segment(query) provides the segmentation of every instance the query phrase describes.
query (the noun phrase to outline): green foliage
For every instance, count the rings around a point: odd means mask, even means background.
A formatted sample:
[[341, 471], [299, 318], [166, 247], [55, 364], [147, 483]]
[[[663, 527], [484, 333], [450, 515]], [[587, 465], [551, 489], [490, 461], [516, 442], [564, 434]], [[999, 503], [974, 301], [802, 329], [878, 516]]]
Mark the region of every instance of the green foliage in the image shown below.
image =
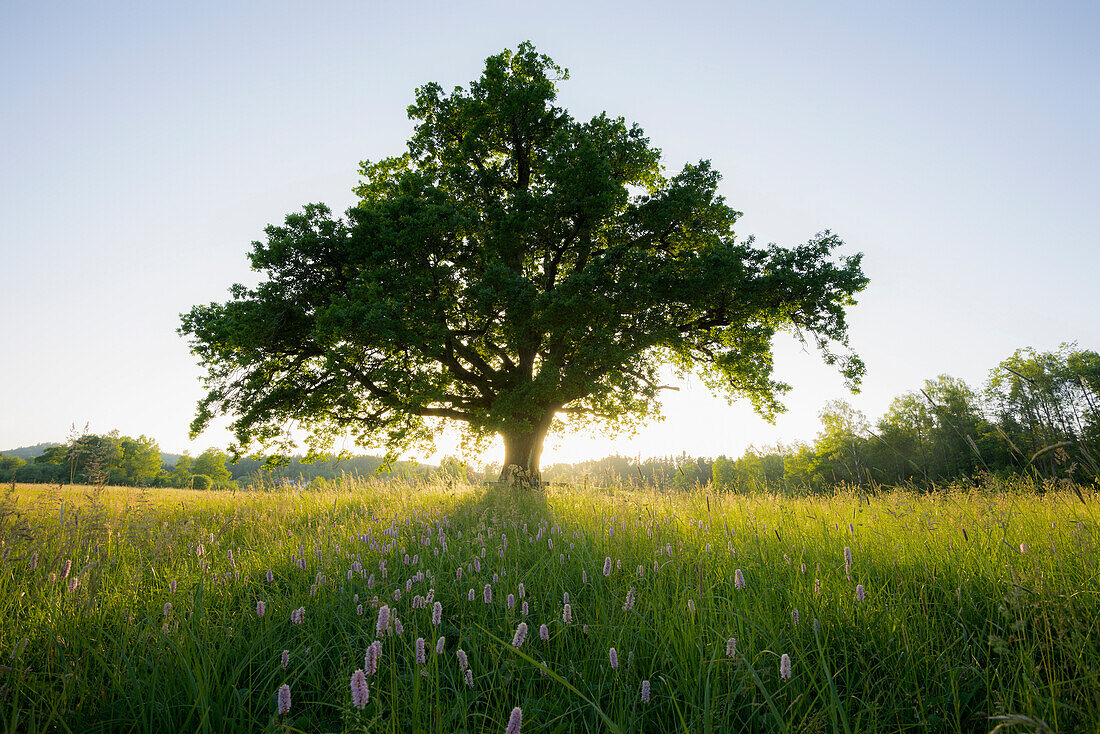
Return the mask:
[[255, 288], [234, 285], [230, 302], [197, 306], [183, 316], [181, 330], [207, 371], [205, 396], [191, 430], [197, 435], [218, 412], [232, 415], [238, 450], [255, 445], [286, 450], [288, 421], [307, 429], [311, 448], [327, 449], [337, 435], [349, 434], [362, 446], [382, 444], [395, 450], [432, 440], [443, 419], [460, 422], [475, 445], [497, 432], [505, 436], [506, 461], [537, 472], [543, 437], [566, 424], [625, 428], [658, 414], [661, 365], [698, 373], [709, 387], [728, 398], [745, 397], [768, 419], [782, 409], [779, 398], [789, 387], [772, 378], [772, 338], [780, 330], [811, 339], [854, 386], [864, 371], [859, 358], [847, 352], [846, 309], [866, 284], [858, 255], [837, 256], [842, 241], [826, 231], [798, 247], [759, 246], [733, 233], [739, 215], [718, 193], [719, 174], [704, 160], [666, 177], [659, 153], [637, 125], [603, 114], [581, 122], [556, 105], [557, 82], [568, 78], [566, 71], [526, 43], [488, 59], [481, 79], [447, 93], [435, 82], [418, 88], [408, 114], [416, 124], [405, 154], [361, 165], [360, 202], [341, 219], [317, 203], [267, 229], [267, 241], [254, 243], [251, 262], [267, 278]]
[[119, 442], [120, 456], [118, 468], [122, 481], [117, 483], [123, 483], [135, 486], [149, 486], [161, 471], [160, 449], [156, 441], [143, 435], [136, 440], [128, 437], [122, 437]]
[[191, 470], [193, 474], [204, 475], [216, 484], [228, 483], [233, 477], [228, 467], [229, 456], [216, 448], [211, 447], [195, 458]]
[[[823, 428], [813, 445], [780, 446], [762, 455], [752, 449], [732, 464], [733, 477], [721, 485], [747, 489], [763, 486], [822, 490], [845, 484], [866, 487], [876, 484], [914, 483], [927, 488], [957, 480], [987, 481], [990, 476], [1025, 473], [1051, 480], [1098, 481], [1100, 463], [1100, 355], [1067, 343], [1054, 352], [1020, 349], [993, 370], [981, 394], [957, 378], [945, 375], [926, 381], [921, 389], [898, 396], [872, 429], [862, 414], [840, 400], [829, 404], [821, 414]], [[764, 482], [760, 462], [782, 466], [780, 482], [773, 471]]]
[[214, 485], [214, 481], [210, 476], [202, 474], [194, 474], [189, 479], [190, 487], [196, 490], [210, 490]]
[[172, 470], [169, 474], [169, 481], [172, 487], [184, 487], [189, 486], [190, 478], [193, 473], [193, 468], [194, 460], [186, 453], [180, 456]]

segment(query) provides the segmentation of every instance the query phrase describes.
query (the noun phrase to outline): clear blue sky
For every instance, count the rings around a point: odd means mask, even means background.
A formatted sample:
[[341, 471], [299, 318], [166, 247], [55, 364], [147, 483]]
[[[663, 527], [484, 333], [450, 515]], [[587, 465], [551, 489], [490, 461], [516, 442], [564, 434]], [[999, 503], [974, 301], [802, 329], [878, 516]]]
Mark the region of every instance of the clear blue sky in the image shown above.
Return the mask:
[[687, 161], [709, 157], [724, 175], [723, 193], [744, 214], [739, 232], [790, 245], [829, 227], [862, 253], [871, 284], [851, 316], [851, 342], [869, 366], [863, 393], [853, 398], [815, 354], [783, 341], [777, 351], [779, 376], [794, 384], [786, 414], [770, 427], [743, 405], [727, 406], [691, 382], [665, 400], [666, 422], [614, 441], [572, 437], [550, 442], [545, 460], [575, 460], [609, 453], [737, 455], [749, 444], [814, 437], [822, 404], [845, 396], [874, 419], [898, 395], [943, 372], [980, 386], [988, 370], [1019, 346], [1052, 349], [1065, 340], [1100, 349], [1100, 251], [1096, 236], [1100, 214], [1100, 7], [1092, 3], [571, 3], [91, 3], [9, 2], [0, 7], [0, 142], [0, 312], [7, 334], [0, 351], [0, 449], [64, 438], [71, 424], [154, 436], [167, 452], [227, 443], [225, 431], [213, 429], [189, 444], [186, 428], [201, 393], [198, 368], [176, 331], [180, 314], [197, 303], [226, 299], [231, 282], [255, 282], [244, 256], [265, 225], [314, 200], [342, 210], [352, 203], [358, 162], [400, 152], [412, 127], [404, 111], [419, 83], [466, 84], [479, 75], [485, 57], [528, 38], [572, 72], [559, 101], [579, 118], [605, 111], [640, 123], [674, 171]]

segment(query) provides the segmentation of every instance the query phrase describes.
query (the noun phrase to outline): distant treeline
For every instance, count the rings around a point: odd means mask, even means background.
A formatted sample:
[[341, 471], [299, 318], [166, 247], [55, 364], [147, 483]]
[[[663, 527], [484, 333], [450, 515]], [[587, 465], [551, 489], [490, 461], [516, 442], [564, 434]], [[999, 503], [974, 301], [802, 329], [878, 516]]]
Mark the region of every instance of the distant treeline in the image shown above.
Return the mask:
[[[637, 483], [676, 489], [711, 484], [722, 491], [749, 491], [766, 487], [822, 490], [841, 484], [864, 486], [909, 484], [924, 487], [989, 475], [1025, 474], [1043, 479], [1066, 479], [1093, 483], [1100, 473], [1100, 354], [1067, 343], [1051, 353], [1022, 348], [992, 370], [981, 392], [946, 374], [925, 382], [923, 387], [895, 398], [884, 416], [873, 424], [842, 400], [829, 403], [821, 413], [822, 430], [812, 444], [799, 442], [761, 449], [750, 448], [738, 459], [673, 456], [637, 460], [621, 456], [543, 468], [543, 480], [559, 483]], [[114, 433], [73, 435], [65, 444], [45, 444], [0, 454], [0, 481], [204, 488], [269, 487], [291, 484], [321, 486], [345, 476], [370, 476], [380, 473], [385, 459], [372, 455], [305, 463], [300, 456], [274, 467], [249, 457], [232, 463], [227, 454], [213, 447], [196, 457], [163, 455], [155, 441], [142, 435], [137, 439]], [[439, 467], [399, 461], [387, 467], [384, 474], [409, 480], [439, 478], [461, 481], [496, 480], [499, 464], [476, 471], [448, 456]]]
[[[363, 456], [306, 463], [300, 455], [273, 466], [257, 459], [245, 458], [233, 463], [228, 454], [216, 448], [209, 448], [198, 456], [162, 454], [156, 441], [145, 436], [134, 438], [113, 431], [102, 435], [85, 433], [71, 437], [65, 444], [43, 444], [0, 454], [0, 482], [104, 484], [127, 486], [233, 489], [256, 485], [319, 484], [348, 475], [370, 476], [377, 473], [385, 461], [383, 457]], [[407, 479], [431, 475], [441, 468], [408, 462], [396, 462], [388, 467], [386, 474]], [[467, 471], [453, 460], [447, 463], [453, 472], [455, 465]], [[37, 456], [30, 453], [27, 449], [38, 449]], [[167, 463], [165, 457], [175, 460]]]
[[913, 485], [925, 488], [953, 481], [1016, 474], [1048, 479], [1070, 479], [1084, 483], [1096, 481], [1100, 468], [1100, 356], [1067, 343], [1052, 353], [1021, 349], [993, 369], [980, 392], [959, 379], [945, 375], [929, 380], [919, 389], [895, 398], [886, 413], [873, 424], [842, 400], [829, 403], [821, 413], [822, 429], [813, 444], [800, 442], [746, 451], [740, 458], [699, 459], [685, 454], [640, 462], [620, 456], [574, 465], [555, 465], [543, 472], [548, 481], [636, 482], [675, 487], [712, 483], [716, 488], [739, 491], [781, 487], [817, 490], [839, 485]]

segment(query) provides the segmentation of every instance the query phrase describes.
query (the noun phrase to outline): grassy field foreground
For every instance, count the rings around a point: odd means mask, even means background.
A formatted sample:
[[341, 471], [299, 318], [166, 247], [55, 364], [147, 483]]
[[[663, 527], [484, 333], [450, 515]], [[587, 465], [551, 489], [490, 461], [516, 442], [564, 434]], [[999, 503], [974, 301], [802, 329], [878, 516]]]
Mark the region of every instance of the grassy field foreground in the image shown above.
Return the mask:
[[1096, 494], [945, 491], [923, 496], [902, 492], [805, 498], [565, 489], [514, 496], [480, 488], [366, 484], [342, 492], [238, 494], [160, 490], [16, 487], [0, 509], [0, 727], [7, 731], [348, 731], [503, 732], [520, 708], [523, 732], [622, 731], [886, 731], [1100, 731], [1100, 592]]

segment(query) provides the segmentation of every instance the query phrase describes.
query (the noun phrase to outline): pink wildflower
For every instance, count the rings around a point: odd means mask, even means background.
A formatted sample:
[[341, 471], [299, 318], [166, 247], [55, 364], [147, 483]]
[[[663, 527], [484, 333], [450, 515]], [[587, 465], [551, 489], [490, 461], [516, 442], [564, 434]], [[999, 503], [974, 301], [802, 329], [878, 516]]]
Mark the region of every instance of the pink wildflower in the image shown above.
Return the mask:
[[369, 699], [369, 690], [365, 674], [362, 669], [358, 669], [352, 674], [350, 684], [352, 695], [352, 703], [355, 708], [360, 709], [365, 707]]
[[260, 600], [261, 601], [257, 601], [256, 608], [256, 613], [259, 618], [262, 618], [264, 615], [266, 610], [266, 606], [264, 601]]
[[726, 653], [727, 657], [732, 658], [736, 656], [736, 646], [737, 642], [736, 638], [732, 637], [727, 640]]
[[278, 715], [284, 715], [288, 713], [291, 707], [291, 692], [288, 684], [283, 684], [278, 690]]
[[467, 668], [464, 672], [464, 681], [466, 685], [470, 688], [474, 688], [474, 679], [473, 674], [471, 669]]
[[521, 647], [526, 637], [528, 629], [526, 622], [520, 622], [513, 637], [512, 645], [517, 648]]
[[548, 628], [546, 624], [540, 625], [539, 634], [540, 639], [544, 641], [549, 641], [549, 633]]
[[520, 734], [522, 717], [522, 711], [520, 707], [515, 707], [512, 711], [504, 734]]
[[442, 654], [444, 650], [445, 646], [445, 636], [440, 636], [437, 641], [435, 650], [437, 655]]
[[441, 623], [442, 617], [442, 606], [440, 602], [436, 601], [433, 606], [432, 621], [433, 626], [437, 626]]
[[746, 589], [746, 583], [742, 571], [739, 567], [735, 572], [735, 577], [734, 581], [736, 589], [741, 590]]
[[791, 661], [788, 654], [784, 653], [781, 657], [779, 667], [780, 675], [783, 680], [789, 680], [791, 677]]
[[508, 594], [506, 601], [506, 605], [508, 609], [512, 609], [515, 604], [515, 596], [512, 594]]
[[290, 653], [289, 654], [289, 650], [283, 650], [281, 654], [281, 669], [285, 670], [288, 666]]
[[171, 602], [164, 603], [163, 611], [163, 615], [166, 617], [170, 615], [172, 610], [172, 606]]
[[633, 608], [635, 601], [635, 596], [636, 592], [634, 587], [632, 586], [629, 590], [624, 604], [622, 608], [624, 612], [629, 612]]
[[304, 607], [300, 607], [300, 608], [293, 610], [291, 614], [291, 620], [293, 624], [298, 625], [303, 624], [305, 611]]
[[606, 557], [603, 568], [603, 574], [606, 578], [610, 575], [612, 567], [612, 562], [610, 557]]
[[465, 671], [469, 669], [468, 660], [467, 654], [461, 648], [456, 650], [456, 657], [458, 661], [459, 665], [461, 671]]
[[572, 620], [572, 612], [570, 604], [565, 604], [563, 608], [563, 623], [567, 625], [571, 624]]
[[609, 651], [610, 664], [613, 670], [618, 668], [618, 660], [616, 648], [612, 647]]
[[387, 605], [383, 605], [379, 608], [376, 626], [376, 633], [379, 637], [390, 627], [390, 610]]
[[421, 637], [416, 639], [416, 663], [423, 666], [426, 662], [426, 646], [424, 638]]
[[492, 600], [492, 589], [490, 584], [485, 584], [483, 591], [483, 599], [485, 604], [490, 604]]
[[856, 589], [855, 595], [857, 601], [861, 603], [865, 601], [865, 590], [862, 584], [857, 584]]
[[[176, 593], [177, 586], [177, 582], [176, 580], [172, 580], [169, 584], [170, 592], [174, 594], [175, 593]], [[37, 558], [37, 553], [36, 556]]]
[[641, 701], [644, 703], [648, 703], [650, 700], [651, 688], [649, 680], [643, 680], [641, 686]]
[[375, 640], [368, 648], [365, 655], [364, 666], [365, 673], [368, 675], [374, 675], [378, 669], [378, 665], [381, 653], [381, 641]]

